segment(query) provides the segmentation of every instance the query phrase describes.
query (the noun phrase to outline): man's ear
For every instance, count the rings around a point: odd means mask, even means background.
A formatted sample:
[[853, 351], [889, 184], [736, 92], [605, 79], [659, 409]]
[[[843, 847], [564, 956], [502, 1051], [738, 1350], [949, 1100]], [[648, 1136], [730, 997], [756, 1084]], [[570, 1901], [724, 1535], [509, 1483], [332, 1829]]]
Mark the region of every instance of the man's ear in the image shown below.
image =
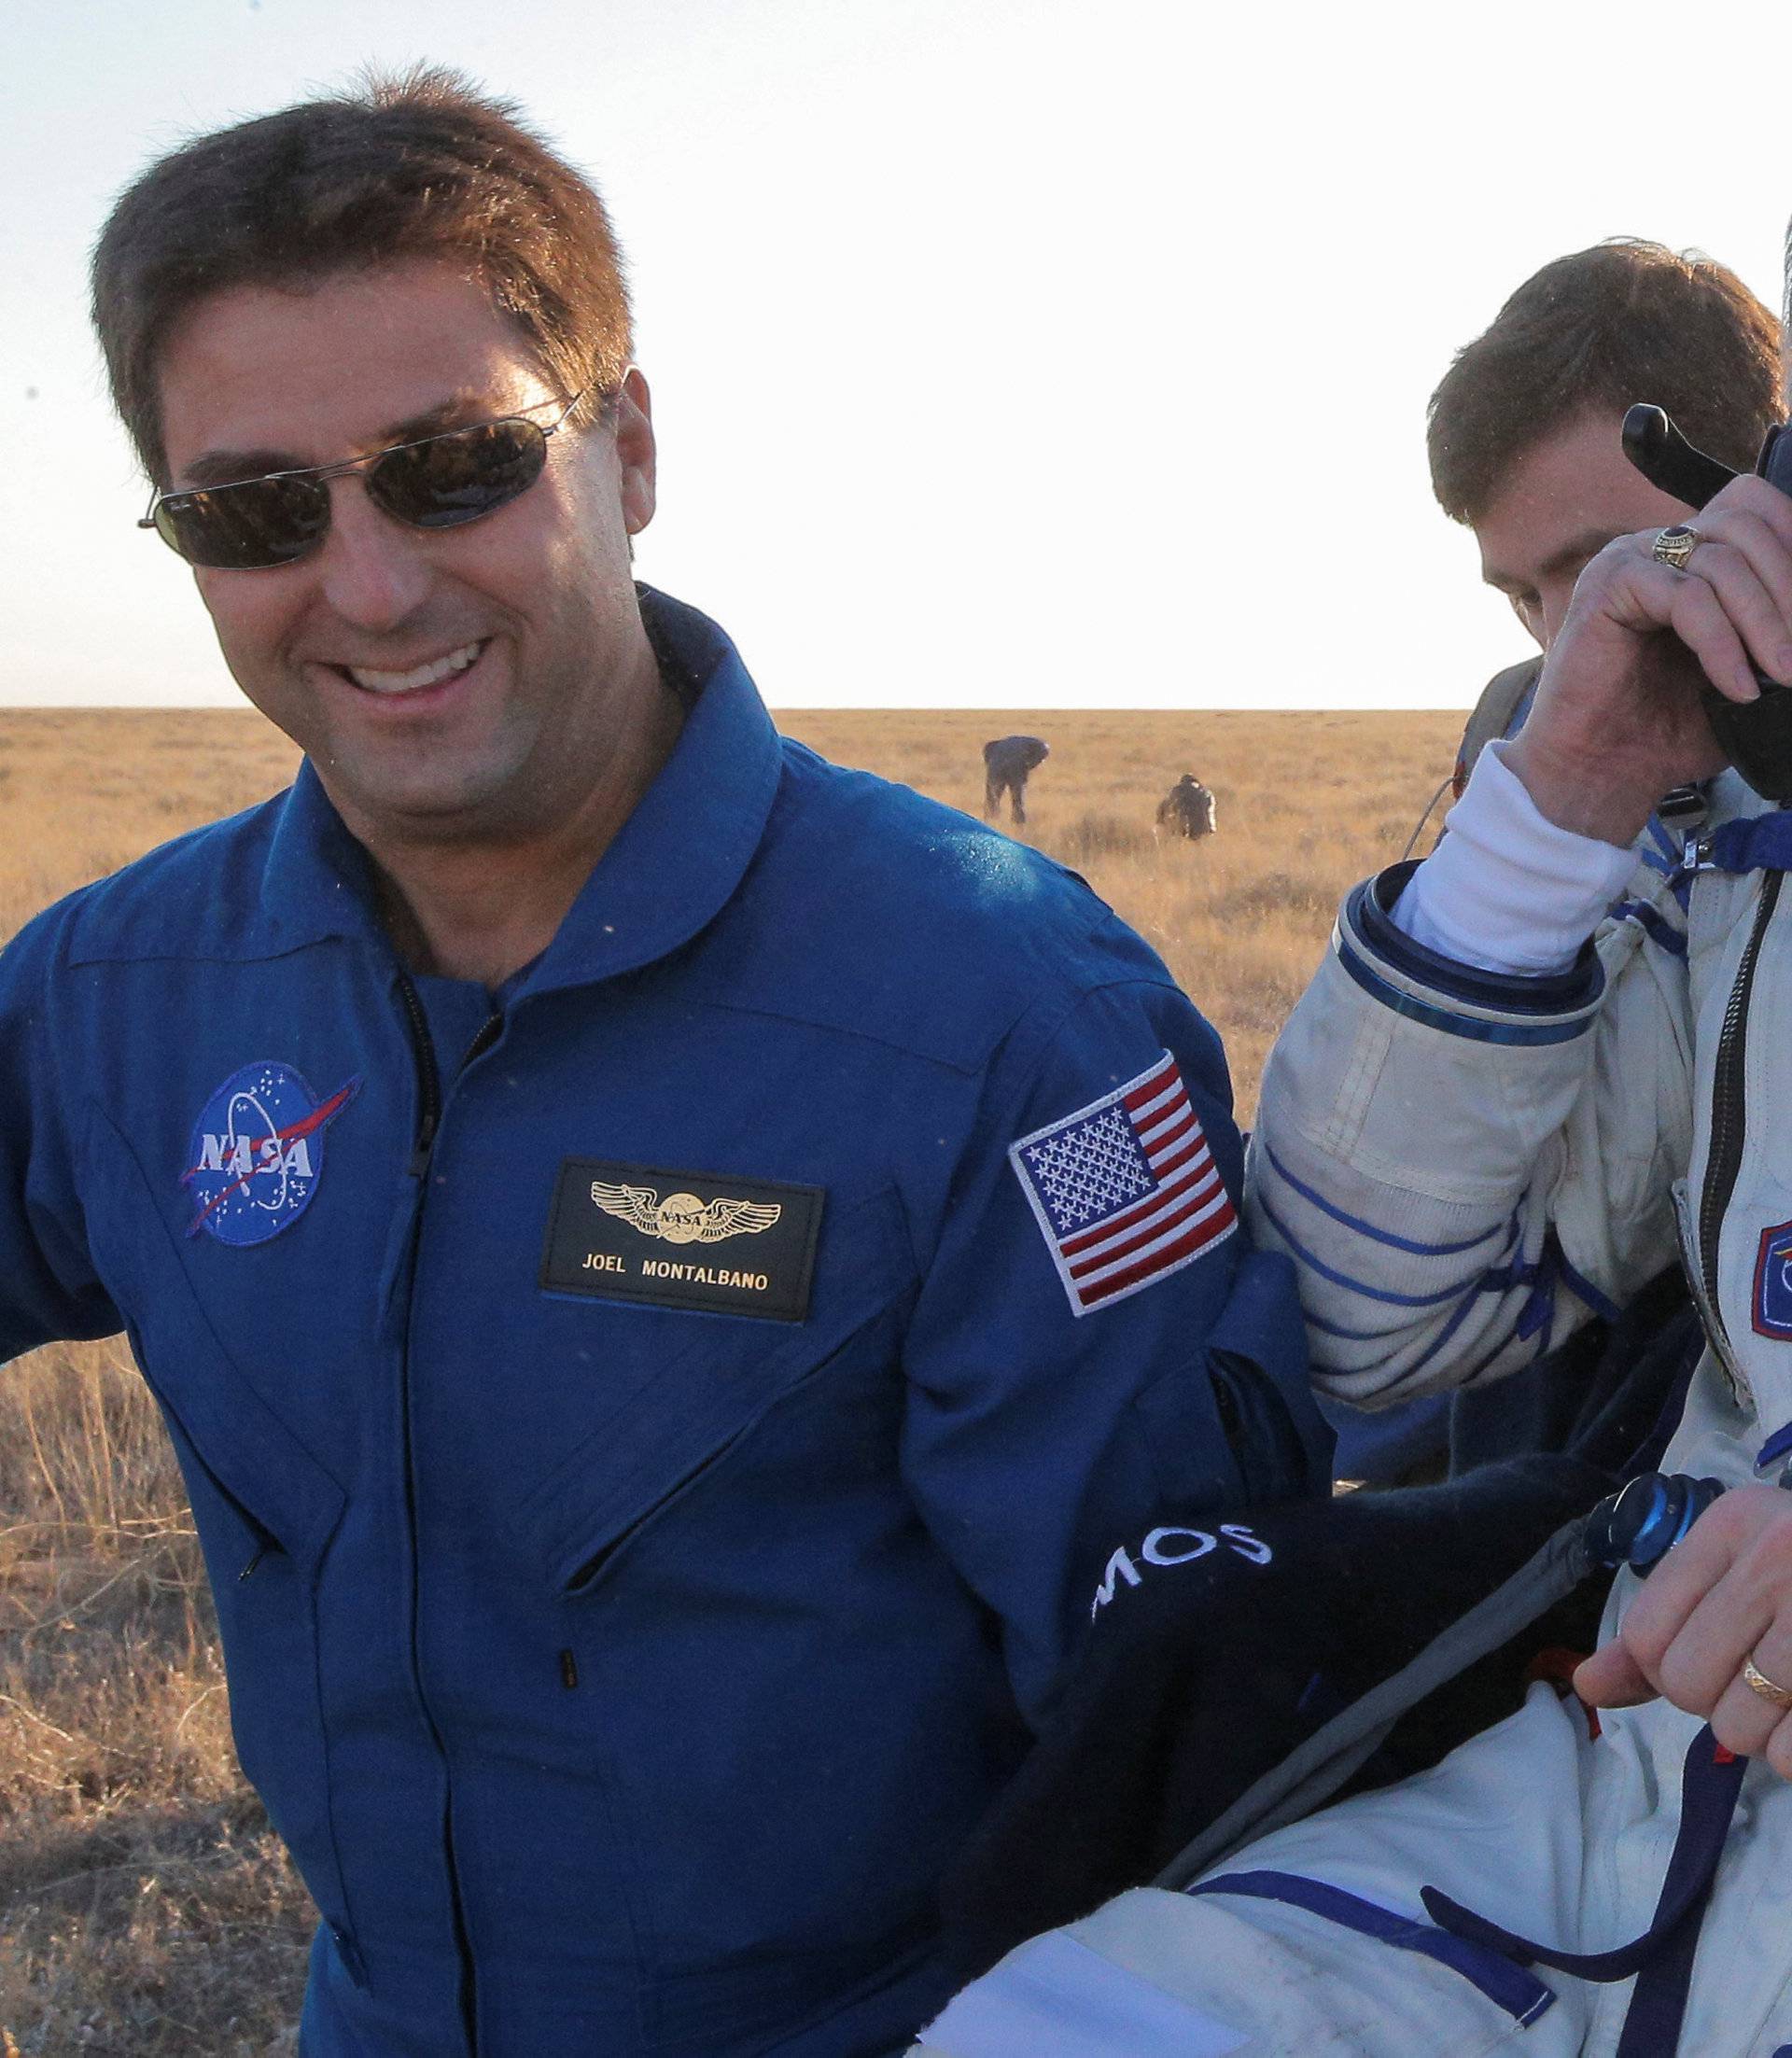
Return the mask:
[[631, 368], [618, 395], [616, 445], [621, 475], [622, 507], [626, 533], [633, 538], [650, 524], [656, 507], [656, 447], [651, 414], [651, 396], [648, 384], [638, 369]]

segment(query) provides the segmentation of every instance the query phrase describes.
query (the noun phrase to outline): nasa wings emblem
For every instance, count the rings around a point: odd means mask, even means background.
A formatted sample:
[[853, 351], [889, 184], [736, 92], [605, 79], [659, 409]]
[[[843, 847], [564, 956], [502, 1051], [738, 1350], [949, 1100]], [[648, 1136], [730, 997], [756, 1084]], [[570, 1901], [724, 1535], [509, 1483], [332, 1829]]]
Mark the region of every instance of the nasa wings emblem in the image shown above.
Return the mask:
[[591, 1185], [591, 1198], [603, 1211], [624, 1221], [649, 1236], [677, 1244], [719, 1242], [741, 1234], [763, 1233], [776, 1225], [783, 1211], [780, 1204], [757, 1204], [747, 1200], [718, 1197], [706, 1204], [690, 1193], [675, 1193], [661, 1203], [655, 1189], [595, 1181]]
[[196, 1211], [187, 1234], [205, 1232], [225, 1244], [241, 1247], [262, 1243], [292, 1225], [310, 1204], [321, 1177], [325, 1129], [359, 1089], [360, 1078], [356, 1076], [320, 1101], [296, 1070], [276, 1061], [263, 1060], [246, 1065], [225, 1080], [209, 1098], [196, 1123], [181, 1183], [188, 1188]]

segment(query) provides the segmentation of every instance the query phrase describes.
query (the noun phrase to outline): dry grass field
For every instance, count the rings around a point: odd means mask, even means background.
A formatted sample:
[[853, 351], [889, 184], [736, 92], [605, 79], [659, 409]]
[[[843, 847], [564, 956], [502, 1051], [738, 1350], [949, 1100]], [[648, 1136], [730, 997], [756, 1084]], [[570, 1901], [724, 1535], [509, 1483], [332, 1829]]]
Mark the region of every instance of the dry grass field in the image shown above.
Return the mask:
[[[310, 1925], [307, 1901], [234, 1765], [210, 1609], [175, 1466], [122, 1342], [36, 1352], [0, 1376], [0, 2058], [270, 2058], [291, 2053]], [[1033, 778], [1026, 836], [1076, 869], [1154, 944], [1225, 1038], [1247, 1121], [1266, 1048], [1320, 956], [1338, 896], [1349, 883], [1396, 856], [1452, 757], [1460, 715], [797, 713], [785, 726], [831, 756], [889, 775], [973, 812], [982, 804], [981, 740], [1025, 730], [1049, 737], [1054, 754]], [[287, 782], [292, 749], [250, 712], [0, 712], [0, 937], [41, 904], [190, 824], [249, 804]], [[1154, 805], [1182, 770], [1194, 769], [1217, 794], [1219, 835], [1197, 846], [1155, 840]]]

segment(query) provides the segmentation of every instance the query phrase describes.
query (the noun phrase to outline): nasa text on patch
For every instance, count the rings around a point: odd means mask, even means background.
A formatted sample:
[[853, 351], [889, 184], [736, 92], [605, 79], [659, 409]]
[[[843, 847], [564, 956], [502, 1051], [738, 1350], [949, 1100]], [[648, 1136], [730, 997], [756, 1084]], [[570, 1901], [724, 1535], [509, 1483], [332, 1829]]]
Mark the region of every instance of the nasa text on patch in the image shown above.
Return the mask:
[[1173, 1057], [1167, 1050], [1156, 1063], [1108, 1095], [1014, 1142], [1008, 1152], [1076, 1316], [1121, 1299], [1193, 1262], [1233, 1233], [1238, 1220]]
[[1781, 1340], [1792, 1340], [1792, 1220], [1764, 1228], [1760, 1235], [1752, 1301], [1752, 1325], [1757, 1334]]
[[295, 1222], [309, 1204], [321, 1180], [326, 1129], [359, 1089], [358, 1075], [320, 1099], [295, 1069], [276, 1060], [259, 1060], [233, 1072], [210, 1095], [194, 1127], [181, 1180], [194, 1205], [187, 1234], [204, 1232], [229, 1246], [248, 1246], [266, 1241]]
[[549, 1222], [540, 1282], [545, 1289], [706, 1311], [799, 1323], [805, 1320], [825, 1188], [615, 1162], [567, 1158], [561, 1169]]

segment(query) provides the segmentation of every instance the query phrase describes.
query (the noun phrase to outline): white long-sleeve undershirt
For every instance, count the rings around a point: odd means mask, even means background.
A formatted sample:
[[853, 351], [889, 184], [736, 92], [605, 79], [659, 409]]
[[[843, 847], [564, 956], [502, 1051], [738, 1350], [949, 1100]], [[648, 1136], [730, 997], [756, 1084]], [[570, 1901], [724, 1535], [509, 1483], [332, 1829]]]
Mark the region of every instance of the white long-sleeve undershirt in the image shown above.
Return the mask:
[[1504, 761], [1505, 744], [1495, 740], [1481, 751], [1465, 792], [1445, 819], [1449, 833], [1417, 871], [1393, 909], [1394, 923], [1415, 941], [1452, 961], [1501, 973], [1535, 975], [1561, 971], [1568, 966], [1636, 869], [1635, 851], [1561, 828], [1542, 816], [1520, 779]]

